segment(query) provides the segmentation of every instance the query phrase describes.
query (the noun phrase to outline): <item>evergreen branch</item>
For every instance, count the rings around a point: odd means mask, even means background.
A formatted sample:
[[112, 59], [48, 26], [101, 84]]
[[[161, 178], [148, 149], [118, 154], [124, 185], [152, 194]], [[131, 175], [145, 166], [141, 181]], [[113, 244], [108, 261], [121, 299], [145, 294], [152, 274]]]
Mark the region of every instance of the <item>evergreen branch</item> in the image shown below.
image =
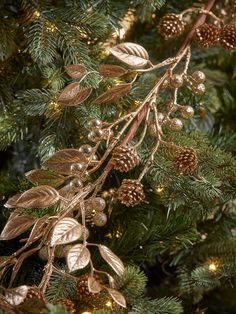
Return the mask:
[[46, 110], [49, 103], [54, 95], [51, 91], [44, 89], [32, 89], [23, 91], [17, 93], [17, 100], [15, 101], [16, 105], [18, 105], [24, 110], [25, 114], [29, 115], [30, 116], [34, 116], [38, 115], [40, 116], [44, 114]]
[[27, 30], [26, 35], [28, 42], [28, 49], [32, 57], [35, 62], [39, 62], [42, 66], [53, 62], [57, 55], [57, 38], [56, 34], [49, 31], [46, 29], [49, 27], [47, 19], [43, 17], [39, 17], [39, 18], [35, 20]]
[[167, 297], [153, 300], [143, 299], [141, 302], [134, 305], [131, 312], [128, 313], [130, 314], [178, 314], [183, 313], [183, 309], [180, 302], [175, 298]]

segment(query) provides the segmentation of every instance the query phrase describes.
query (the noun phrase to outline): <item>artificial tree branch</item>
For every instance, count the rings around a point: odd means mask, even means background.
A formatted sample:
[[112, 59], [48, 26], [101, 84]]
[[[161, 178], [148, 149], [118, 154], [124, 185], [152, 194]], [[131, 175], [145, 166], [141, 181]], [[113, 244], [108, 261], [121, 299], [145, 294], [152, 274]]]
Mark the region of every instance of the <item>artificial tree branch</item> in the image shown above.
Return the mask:
[[[200, 13], [195, 22], [190, 32], [189, 32], [182, 45], [178, 51], [174, 60], [175, 60], [167, 69], [163, 76], [158, 82], [147, 96], [144, 101], [142, 105], [140, 110], [134, 119], [133, 123], [127, 134], [122, 142], [122, 145], [126, 145], [132, 140], [136, 133], [136, 132], [143, 120], [146, 116], [148, 109], [148, 102], [153, 95], [157, 95], [158, 91], [159, 91], [161, 86], [164, 81], [169, 75], [170, 71], [174, 69], [185, 54], [185, 52], [189, 50], [195, 31], [198, 27], [204, 23], [207, 15], [206, 13], [210, 11], [214, 4], [216, 0], [209, 0], [205, 6], [203, 13]], [[108, 172], [114, 167], [110, 159], [104, 170]]]

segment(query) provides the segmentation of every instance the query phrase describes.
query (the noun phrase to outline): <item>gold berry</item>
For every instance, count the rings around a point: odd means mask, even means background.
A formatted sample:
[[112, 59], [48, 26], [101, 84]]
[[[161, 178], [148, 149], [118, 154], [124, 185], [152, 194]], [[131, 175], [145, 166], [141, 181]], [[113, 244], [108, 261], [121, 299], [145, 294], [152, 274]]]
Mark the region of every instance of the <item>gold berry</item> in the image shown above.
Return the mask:
[[174, 75], [170, 77], [170, 86], [174, 88], [178, 88], [182, 86], [183, 84], [183, 78], [182, 76], [178, 74], [174, 74]]
[[190, 106], [182, 106], [180, 110], [181, 114], [183, 118], [188, 119], [192, 118], [194, 115], [194, 109]]
[[192, 79], [193, 79], [195, 83], [200, 84], [200, 83], [204, 83], [205, 79], [206, 79], [205, 74], [201, 71], [195, 71], [192, 75]]
[[168, 124], [169, 124], [170, 129], [173, 131], [179, 131], [183, 128], [183, 124], [181, 120], [177, 118], [172, 118], [174, 119], [170, 119]]

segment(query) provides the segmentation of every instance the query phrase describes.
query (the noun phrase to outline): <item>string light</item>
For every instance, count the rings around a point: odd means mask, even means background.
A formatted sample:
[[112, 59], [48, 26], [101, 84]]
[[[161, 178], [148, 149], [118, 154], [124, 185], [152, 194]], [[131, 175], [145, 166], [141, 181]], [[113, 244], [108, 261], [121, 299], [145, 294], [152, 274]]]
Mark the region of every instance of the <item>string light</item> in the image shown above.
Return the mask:
[[41, 14], [40, 13], [40, 12], [36, 10], [37, 11], [34, 11], [33, 15], [35, 18], [39, 18]]
[[160, 194], [164, 191], [164, 187], [162, 186], [158, 186], [155, 188], [155, 192], [158, 194]]
[[56, 32], [58, 29], [56, 25], [52, 23], [49, 23], [49, 21], [46, 25], [46, 30], [49, 32]]
[[48, 106], [48, 110], [53, 111], [57, 113], [59, 113], [61, 110], [61, 105], [57, 102], [53, 100], [49, 102]]
[[211, 272], [216, 272], [218, 270], [219, 266], [219, 262], [216, 260], [209, 260], [207, 264], [208, 264], [208, 270]]
[[122, 234], [118, 229], [115, 236], [117, 237], [115, 238], [119, 238], [123, 235]]
[[106, 302], [106, 306], [108, 307], [112, 307], [112, 302], [110, 300]]
[[215, 272], [217, 269], [217, 265], [215, 263], [211, 263], [211, 265], [210, 263], [208, 268], [211, 272]]

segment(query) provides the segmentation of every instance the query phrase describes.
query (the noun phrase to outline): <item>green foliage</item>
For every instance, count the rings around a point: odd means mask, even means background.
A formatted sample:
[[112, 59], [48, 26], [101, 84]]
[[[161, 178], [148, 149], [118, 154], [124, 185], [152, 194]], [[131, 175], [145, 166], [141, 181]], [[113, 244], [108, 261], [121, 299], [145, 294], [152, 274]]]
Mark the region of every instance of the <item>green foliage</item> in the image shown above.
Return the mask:
[[142, 22], [148, 19], [152, 13], [153, 13], [157, 10], [161, 9], [161, 8], [166, 2], [166, 0], [134, 0], [132, 4], [137, 10], [139, 14], [139, 17]]
[[51, 276], [49, 285], [45, 295], [46, 295], [47, 300], [50, 302], [54, 301], [59, 298], [66, 298], [73, 299], [75, 298], [76, 282], [72, 279], [55, 272], [53, 272], [52, 276]]
[[16, 105], [24, 104], [23, 110], [24, 110], [26, 114], [31, 116], [40, 115], [40, 116], [44, 114], [47, 108], [48, 102], [52, 99], [52, 95], [49, 91], [45, 90], [35, 89], [30, 89], [32, 90], [27, 90], [23, 92], [17, 94], [17, 97], [18, 101], [16, 101]]
[[165, 298], [158, 299], [152, 300], [144, 299], [139, 305], [138, 301], [136, 305], [135, 304], [132, 310], [129, 314], [178, 314], [183, 313], [183, 309], [180, 303], [177, 299], [165, 297]]
[[43, 309], [43, 314], [68, 314], [71, 312], [69, 312], [61, 305], [59, 305], [47, 304], [47, 307], [44, 311]]
[[[12, 25], [4, 25], [4, 23], [1, 23], [0, 26], [0, 34], [1, 38], [0, 47], [0, 61], [3, 61], [7, 59], [13, 54], [16, 49], [17, 45], [16, 47], [15, 39], [16, 33]], [[3, 22], [3, 20], [0, 21]]]
[[121, 277], [116, 276], [115, 280], [117, 289], [122, 292], [126, 299], [128, 303], [130, 303], [134, 304], [136, 299], [136, 298], [140, 297], [143, 293], [146, 285], [147, 279], [145, 275], [142, 271], [139, 270], [139, 268], [132, 266], [127, 266], [124, 273]]

